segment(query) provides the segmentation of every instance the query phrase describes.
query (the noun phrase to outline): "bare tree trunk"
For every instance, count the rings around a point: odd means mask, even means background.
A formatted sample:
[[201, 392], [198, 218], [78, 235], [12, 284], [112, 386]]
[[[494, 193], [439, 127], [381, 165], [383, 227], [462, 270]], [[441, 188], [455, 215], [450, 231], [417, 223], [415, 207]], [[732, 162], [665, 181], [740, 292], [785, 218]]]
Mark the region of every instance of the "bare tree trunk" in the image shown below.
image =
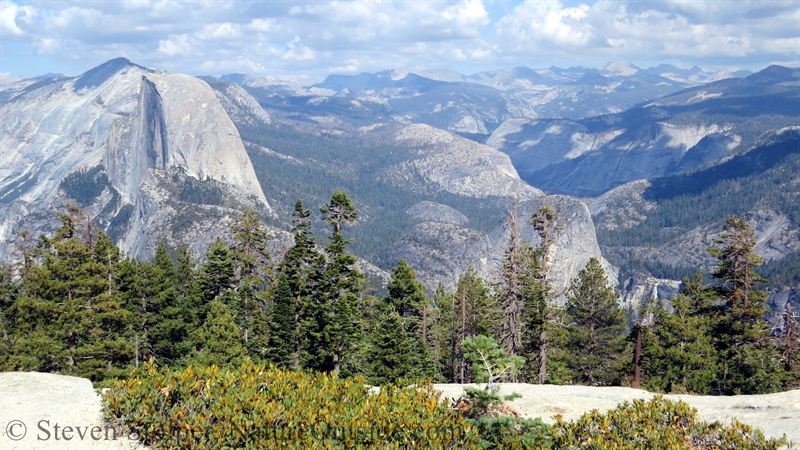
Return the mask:
[[543, 327], [540, 332], [539, 339], [540, 344], [539, 351], [538, 384], [544, 384], [547, 377], [547, 340], [546, 331]]
[[633, 388], [641, 388], [641, 365], [640, 365], [642, 346], [642, 329], [641, 324], [636, 324], [636, 340], [634, 360], [634, 379], [632, 385]]
[[427, 306], [424, 306], [422, 310], [422, 340], [423, 344], [427, 345]]
[[[462, 294], [461, 303], [461, 330], [459, 344], [464, 341], [466, 332], [466, 299], [464, 294]], [[465, 377], [465, 373], [466, 365], [463, 356], [458, 359], [460, 359], [460, 383], [464, 384]]]

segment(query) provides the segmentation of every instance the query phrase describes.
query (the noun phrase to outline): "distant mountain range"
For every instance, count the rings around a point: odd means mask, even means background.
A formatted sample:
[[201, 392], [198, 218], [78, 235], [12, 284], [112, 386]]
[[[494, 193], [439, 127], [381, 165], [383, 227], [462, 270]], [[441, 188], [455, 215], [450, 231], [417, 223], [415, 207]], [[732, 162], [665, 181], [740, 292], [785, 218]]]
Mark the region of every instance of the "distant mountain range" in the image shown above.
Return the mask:
[[257, 78], [242, 74], [220, 76], [221, 81], [235, 82], [245, 87], [266, 106], [280, 110], [312, 100], [320, 113], [327, 113], [354, 124], [362, 124], [366, 121], [387, 120], [424, 123], [484, 141], [501, 123], [512, 118], [558, 118], [577, 119], [622, 111], [644, 101], [661, 97], [689, 87], [716, 80], [749, 75], [747, 71], [709, 73], [695, 67], [686, 71], [667, 64], [643, 70], [629, 64], [614, 62], [600, 69], [582, 67], [538, 69], [519, 67], [509, 70], [482, 72], [467, 76], [451, 70], [409, 72], [393, 70], [355, 75], [331, 75], [321, 83], [306, 87], [271, 79]]
[[[762, 253], [772, 261], [791, 260], [800, 247], [800, 218], [792, 205], [800, 203], [794, 160], [796, 127], [800, 127], [800, 70], [774, 66], [759, 72], [714, 73], [665, 65], [643, 69], [616, 61], [601, 68], [533, 69], [525, 67], [467, 75], [448, 70], [410, 72], [394, 70], [350, 76], [333, 75], [313, 87], [238, 73], [219, 77], [193, 77], [145, 68], [120, 57], [74, 78], [50, 74], [36, 78], [0, 79], [0, 229], [0, 256], [11, 259], [18, 231], [48, 232], [56, 226], [54, 211], [70, 198], [78, 203], [133, 256], [149, 257], [160, 239], [174, 247], [187, 240], [197, 252], [226, 231], [232, 217], [245, 205], [256, 206], [275, 234], [274, 250], [279, 253], [291, 242], [289, 213], [298, 197], [314, 212], [337, 187], [349, 191], [363, 219], [348, 230], [356, 239], [351, 247], [378, 280], [401, 258], [407, 259], [430, 289], [440, 282], [448, 286], [472, 264], [487, 279], [497, 270], [509, 232], [506, 215], [516, 197], [525, 216], [542, 204], [542, 190], [552, 194], [547, 201], [564, 214], [565, 231], [559, 238], [553, 266], [558, 290], [592, 257], [609, 257], [606, 267], [632, 305], [655, 290], [667, 297], [676, 291], [681, 273], [713, 264], [704, 251], [727, 214], [746, 214], [756, 226]], [[737, 202], [708, 200], [735, 187], [744, 193]], [[535, 231], [526, 222], [521, 236], [536, 243]], [[794, 291], [782, 291], [783, 301], [797, 301]], [[767, 185], [779, 190], [780, 196], [768, 195]]]

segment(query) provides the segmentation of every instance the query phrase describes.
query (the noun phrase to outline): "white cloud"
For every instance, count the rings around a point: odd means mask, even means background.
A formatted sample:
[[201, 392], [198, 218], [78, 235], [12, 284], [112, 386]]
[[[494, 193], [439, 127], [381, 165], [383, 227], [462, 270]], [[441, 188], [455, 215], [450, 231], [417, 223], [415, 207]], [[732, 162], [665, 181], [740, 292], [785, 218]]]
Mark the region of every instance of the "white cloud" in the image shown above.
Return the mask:
[[52, 39], [46, 38], [34, 43], [33, 47], [36, 53], [42, 55], [50, 55], [57, 54], [61, 51], [62, 47], [61, 41], [57, 39]]
[[158, 51], [166, 55], [171, 56], [180, 55], [189, 53], [192, 49], [191, 45], [186, 34], [178, 36], [170, 36], [170, 39], [159, 41]]
[[800, 55], [800, 37], [796, 37], [792, 38], [788, 38], [774, 39], [766, 41], [763, 46], [764, 50], [770, 53], [794, 53]]
[[[60, 60], [69, 60], [73, 68], [77, 62], [87, 69], [112, 57], [125, 56], [140, 64], [194, 74], [222, 74], [224, 70], [253, 71], [254, 75], [321, 78], [332, 72], [374, 71], [391, 68], [433, 68], [450, 67], [475, 71], [521, 65], [536, 67], [580, 65], [601, 65], [610, 60], [631, 61], [639, 65], [664, 61], [689, 65], [759, 68], [770, 61], [792, 61], [800, 59], [800, 4], [795, 0], [748, 0], [704, 2], [691, 0], [599, 1], [514, 0], [511, 4], [494, 0], [452, 0], [436, 2], [396, 0], [294, 0], [290, 2], [263, 2], [146, 0], [37, 2], [0, 0], [0, 30], [6, 38], [28, 46], [30, 55], [47, 55], [57, 72]], [[24, 58], [4, 57], [4, 70], [22, 74], [28, 65]]]
[[301, 43], [299, 37], [294, 37], [296, 38], [287, 44], [287, 49], [281, 57], [283, 59], [302, 61], [312, 60], [316, 57], [314, 51], [310, 48], [305, 46]]
[[271, 31], [274, 26], [274, 21], [270, 19], [262, 19], [258, 18], [260, 19], [255, 19], [250, 22], [247, 27], [250, 30], [261, 32], [266, 32]]
[[[692, 61], [700, 61], [704, 58], [747, 57], [758, 51], [788, 52], [788, 47], [774, 44], [798, 34], [798, 21], [794, 20], [793, 28], [787, 25], [787, 19], [797, 15], [800, 7], [797, 2], [758, 2], [754, 1], [720, 2], [705, 2], [674, 0], [646, 2], [621, 2], [602, 0], [592, 5], [565, 6], [562, 2], [545, 2], [528, 0], [514, 8], [513, 12], [500, 20], [497, 26], [498, 35], [505, 51], [514, 54], [526, 53], [550, 57], [579, 56], [598, 57], [608, 59], [631, 59], [685, 58]], [[764, 26], [782, 30], [780, 39], [771, 45], [765, 40]], [[761, 19], [752, 19], [753, 14], [761, 14]]]
[[242, 33], [241, 33], [239, 25], [227, 22], [225, 23], [217, 23], [204, 26], [201, 30], [196, 33], [198, 38], [204, 40], [210, 40], [233, 39], [241, 37]]
[[25, 34], [23, 30], [19, 27], [18, 22], [30, 24], [31, 20], [36, 14], [36, 10], [30, 6], [20, 6], [10, 1], [0, 1], [0, 31], [3, 35], [20, 36]]

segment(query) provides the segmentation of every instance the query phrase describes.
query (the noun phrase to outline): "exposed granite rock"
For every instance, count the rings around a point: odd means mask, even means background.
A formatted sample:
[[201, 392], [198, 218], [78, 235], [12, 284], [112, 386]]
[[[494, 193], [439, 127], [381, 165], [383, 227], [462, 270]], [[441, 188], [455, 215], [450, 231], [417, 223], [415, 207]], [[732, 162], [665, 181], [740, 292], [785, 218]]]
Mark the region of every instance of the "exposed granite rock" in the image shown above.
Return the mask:
[[243, 122], [249, 123], [252, 125], [267, 124], [271, 123], [271, 119], [265, 110], [261, 106], [256, 99], [251, 96], [244, 88], [237, 84], [227, 84], [221, 89], [215, 89], [214, 92], [219, 100], [221, 105], [232, 119], [235, 115], [237, 117], [233, 120], [238, 123]]
[[541, 195], [541, 191], [528, 185], [520, 179], [508, 156], [489, 147], [424, 124], [416, 124], [401, 127], [396, 134], [397, 141], [417, 148], [417, 157], [387, 170], [388, 177], [399, 181], [414, 176], [421, 177], [425, 183], [432, 183], [449, 192], [464, 196], [481, 198], [489, 196], [518, 196], [522, 199], [530, 199]]
[[679, 294], [682, 282], [677, 280], [661, 279], [650, 276], [644, 276], [638, 275], [621, 281], [622, 300], [619, 303], [622, 308], [633, 312], [638, 311], [639, 306], [646, 300], [655, 298], [660, 300], [664, 304], [669, 306], [669, 301]]
[[[100, 450], [149, 449], [120, 431], [115, 435], [115, 429], [103, 421], [101, 399], [88, 379], [47, 373], [29, 372], [7, 372], [0, 375], [0, 448], [23, 450], [75, 449]], [[57, 440], [55, 425], [59, 426]], [[72, 427], [72, 431], [67, 431], [64, 427]], [[65, 439], [65, 430], [70, 440]], [[11, 438], [18, 435], [19, 440]], [[25, 430], [25, 436], [20, 435]]]
[[[395, 259], [404, 258], [418, 271], [420, 279], [432, 291], [440, 282], [448, 289], [453, 290], [458, 277], [471, 265], [475, 268], [479, 275], [489, 282], [495, 282], [510, 235], [510, 227], [507, 219], [486, 233], [450, 223], [425, 222], [417, 225], [391, 248], [391, 253]], [[593, 256], [601, 260], [611, 284], [617, 286], [617, 270], [602, 257], [595, 235], [591, 216], [585, 204], [576, 199], [565, 196], [547, 197], [548, 204], [554, 206], [563, 217], [559, 222], [565, 229], [557, 235], [551, 254], [551, 277], [554, 289], [561, 296], [571, 281]], [[540, 244], [540, 238], [527, 219], [541, 206], [541, 198], [520, 203], [518, 210], [520, 239], [527, 240], [535, 246]]]
[[428, 201], [423, 201], [414, 205], [406, 211], [410, 216], [427, 221], [460, 225], [464, 224], [468, 222], [468, 218], [453, 208], [446, 205]]
[[[193, 77], [147, 69], [120, 58], [100, 66], [76, 78], [59, 78], [34, 88], [23, 89], [0, 107], [0, 158], [4, 162], [0, 170], [0, 241], [0, 257], [7, 259], [15, 233], [24, 228], [34, 234], [50, 231], [45, 215], [63, 206], [65, 196], [59, 190], [60, 182], [72, 171], [103, 165], [111, 186], [119, 193], [120, 203], [110, 206], [114, 215], [127, 203], [135, 208], [122, 239], [123, 249], [135, 256], [146, 256], [142, 252], [156, 244], [149, 238], [168, 228], [162, 220], [169, 212], [159, 212], [170, 195], [154, 188], [158, 183], [152, 170], [169, 171], [177, 169], [199, 180], [216, 180], [227, 186], [227, 195], [242, 203], [255, 205], [269, 215], [270, 209], [237, 131], [207, 83]], [[86, 209], [97, 214], [112, 200], [107, 195], [94, 200]]]
[[542, 120], [514, 118], [497, 128], [488, 140], [487, 144], [509, 155], [523, 179], [536, 186], [573, 195], [594, 196], [627, 182], [685, 172], [720, 159], [741, 143], [741, 137], [731, 131], [730, 126], [718, 124], [692, 125], [657, 122], [628, 130], [625, 123], [611, 123], [599, 130], [593, 131], [583, 123], [569, 120]]

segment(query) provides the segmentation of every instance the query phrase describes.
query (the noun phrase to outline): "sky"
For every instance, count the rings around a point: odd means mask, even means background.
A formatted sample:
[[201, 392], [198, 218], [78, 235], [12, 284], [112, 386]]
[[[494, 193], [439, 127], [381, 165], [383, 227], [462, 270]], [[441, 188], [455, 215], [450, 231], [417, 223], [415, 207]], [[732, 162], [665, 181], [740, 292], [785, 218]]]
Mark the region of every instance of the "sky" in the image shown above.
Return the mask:
[[439, 1], [393, 0], [337, 1], [249, 0], [146, 0], [42, 1], [0, 0], [0, 74], [13, 76], [58, 73], [77, 75], [110, 59], [122, 56], [144, 66], [195, 75], [249, 74], [311, 84], [332, 73], [349, 74], [394, 69], [414, 71], [447, 68], [466, 74], [522, 66], [536, 68], [581, 66], [600, 67], [612, 61], [630, 62], [642, 68], [667, 63], [686, 68], [696, 65], [709, 70], [759, 70], [771, 64], [800, 66], [800, 0], [736, 0], [714, 1], [678, 0], [620, 1], [481, 0]]

